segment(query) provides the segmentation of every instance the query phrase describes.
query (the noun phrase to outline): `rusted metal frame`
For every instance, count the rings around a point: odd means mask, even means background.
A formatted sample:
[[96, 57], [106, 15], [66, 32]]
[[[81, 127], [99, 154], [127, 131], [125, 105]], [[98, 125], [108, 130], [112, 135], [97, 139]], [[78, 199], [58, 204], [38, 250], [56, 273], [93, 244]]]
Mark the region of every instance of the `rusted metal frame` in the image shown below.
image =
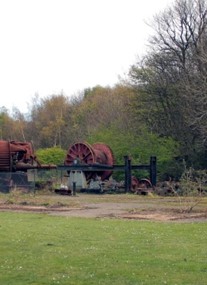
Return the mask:
[[101, 165], [95, 164], [91, 165], [81, 164], [74, 164], [69, 166], [63, 165], [61, 165], [57, 166], [58, 169], [70, 171], [74, 170], [89, 171], [102, 171], [106, 170], [119, 171], [124, 171], [125, 173], [125, 190], [126, 192], [130, 192], [131, 188], [131, 174], [132, 170], [139, 170], [144, 169], [149, 171], [150, 176], [150, 180], [152, 184], [152, 186], [156, 186], [156, 178], [157, 174], [156, 163], [156, 157], [154, 156], [150, 157], [150, 164], [148, 165], [131, 165], [131, 161], [128, 156], [124, 156], [125, 164], [123, 165], [114, 165], [112, 166], [100, 164]]

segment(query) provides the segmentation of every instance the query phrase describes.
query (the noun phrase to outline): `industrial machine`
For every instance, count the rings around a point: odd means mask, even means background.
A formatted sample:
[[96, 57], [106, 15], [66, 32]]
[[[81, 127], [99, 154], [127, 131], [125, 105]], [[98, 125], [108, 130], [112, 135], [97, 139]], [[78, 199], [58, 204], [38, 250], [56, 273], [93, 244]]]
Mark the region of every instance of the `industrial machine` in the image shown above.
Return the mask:
[[16, 179], [15, 184], [21, 183], [20, 182], [26, 185], [28, 181], [27, 180], [27, 171], [31, 169], [52, 169], [56, 168], [56, 165], [44, 165], [39, 162], [34, 152], [33, 146], [31, 142], [27, 142], [11, 141], [0, 140], [0, 181], [3, 186], [2, 189], [3, 189], [12, 184]]
[[27, 142], [9, 141], [0, 140], [0, 172], [9, 172], [22, 171], [26, 171], [29, 169], [35, 169], [39, 168], [44, 169], [56, 168], [56, 166], [54, 165], [44, 165], [39, 163], [36, 156], [35, 157], [33, 146], [31, 142]]
[[100, 189], [103, 181], [108, 180], [111, 176], [113, 172], [112, 170], [103, 169], [98, 169], [94, 170], [97, 166], [104, 167], [113, 167], [115, 160], [112, 151], [109, 146], [103, 143], [96, 143], [91, 145], [85, 142], [78, 142], [71, 145], [68, 150], [66, 156], [64, 163], [64, 166], [67, 167], [78, 168], [76, 169], [70, 169], [66, 172], [68, 172], [68, 189], [74, 189], [74, 185], [77, 190], [89, 188]]
[[[62, 194], [66, 194], [71, 193], [77, 190], [98, 190], [99, 192], [103, 192], [109, 189], [118, 190], [121, 188], [128, 193], [128, 191], [137, 192], [141, 189], [146, 188], [150, 188], [156, 184], [156, 157], [151, 157], [149, 165], [131, 165], [131, 160], [127, 156], [123, 157], [125, 161], [123, 165], [115, 165], [115, 161], [113, 153], [110, 147], [103, 143], [95, 143], [91, 145], [85, 142], [78, 142], [71, 145], [68, 150], [63, 165], [59, 166], [53, 165], [44, 165], [39, 162], [36, 156], [31, 142], [10, 141], [0, 140], [0, 186], [2, 185], [0, 192], [7, 186], [11, 188], [14, 184], [18, 186], [23, 180], [23, 185], [27, 185], [27, 182], [32, 182], [32, 172], [36, 175], [37, 170], [43, 170], [56, 169], [60, 170], [64, 169], [67, 173], [67, 185], [63, 184], [61, 186], [56, 192]], [[132, 176], [132, 170], [147, 169], [149, 172], [150, 180], [146, 179], [139, 180], [135, 177]], [[112, 177], [112, 173], [115, 171], [121, 171], [125, 173], [125, 179], [124, 183], [116, 182]]]
[[[68, 182], [66, 188], [63, 187], [59, 193], [65, 194], [78, 190], [98, 190], [99, 192], [103, 192], [107, 189], [119, 190], [120, 188], [137, 193], [140, 188], [145, 189], [152, 187], [150, 180], [146, 179], [139, 180], [131, 175], [131, 169], [147, 169], [150, 171], [151, 175], [155, 168], [154, 160], [150, 161], [150, 165], [132, 166], [131, 161], [126, 155], [124, 165], [114, 165], [115, 161], [113, 153], [109, 146], [103, 143], [96, 143], [91, 145], [85, 142], [78, 142], [71, 145], [68, 150], [64, 163], [63, 169], [66, 169], [68, 174]], [[116, 170], [125, 172], [125, 183], [118, 183], [111, 178], [113, 171], [117, 171]], [[57, 188], [57, 192], [59, 191]]]
[[[109, 146], [103, 143], [96, 143], [92, 145], [89, 144], [84, 142], [77, 142], [70, 146], [67, 153], [64, 163], [64, 165], [80, 164], [83, 165], [100, 165], [113, 166], [114, 162], [115, 162], [114, 157], [112, 151]], [[102, 181], [108, 179], [112, 175], [112, 171], [108, 171], [107, 170], [100, 172], [88, 171], [84, 171], [85, 176], [87, 181], [98, 176], [100, 177]]]

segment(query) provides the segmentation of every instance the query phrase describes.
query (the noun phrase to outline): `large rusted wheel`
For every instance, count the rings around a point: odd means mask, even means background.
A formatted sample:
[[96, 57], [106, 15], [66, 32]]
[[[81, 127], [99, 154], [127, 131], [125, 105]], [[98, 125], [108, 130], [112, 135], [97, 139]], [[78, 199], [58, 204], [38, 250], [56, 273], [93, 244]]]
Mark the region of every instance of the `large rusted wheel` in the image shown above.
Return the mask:
[[142, 178], [139, 182], [139, 188], [147, 189], [148, 188], [152, 188], [152, 184], [150, 180], [145, 178]]
[[85, 143], [76, 143], [71, 146], [70, 146], [66, 156], [65, 163], [66, 165], [70, 165], [74, 163], [75, 159], [76, 160], [81, 164], [92, 164], [96, 162], [96, 159], [95, 154], [93, 150], [89, 144]]
[[[104, 165], [111, 166], [114, 164], [114, 159], [113, 154], [110, 148], [106, 145], [102, 143], [96, 143], [91, 146], [87, 143], [79, 142], [70, 146], [68, 150], [64, 164], [67, 165], [71, 165], [76, 161], [81, 164], [93, 165], [94, 164], [100, 164]], [[96, 176], [96, 175], [100, 176], [102, 181], [103, 180], [107, 179], [111, 176], [112, 172], [112, 171], [93, 172], [87, 171], [86, 173], [85, 171], [86, 179], [88, 180]]]
[[[115, 161], [112, 150], [111, 149], [108, 145], [101, 143], [96, 143], [92, 145], [93, 148], [97, 154], [97, 162], [99, 162], [98, 160], [100, 159], [100, 162], [102, 164], [104, 164], [108, 166], [113, 166]], [[104, 171], [99, 174], [100, 175], [102, 180], [106, 180], [107, 179], [112, 175], [112, 171]], [[99, 158], [100, 154], [102, 158], [101, 159]]]

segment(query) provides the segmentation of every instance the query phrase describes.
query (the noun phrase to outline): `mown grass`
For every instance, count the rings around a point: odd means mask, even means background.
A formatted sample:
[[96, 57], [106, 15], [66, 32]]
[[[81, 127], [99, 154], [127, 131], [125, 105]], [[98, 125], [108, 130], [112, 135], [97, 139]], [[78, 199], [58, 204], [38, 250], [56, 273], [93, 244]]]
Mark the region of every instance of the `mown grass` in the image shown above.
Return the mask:
[[111, 219], [93, 219], [50, 216], [46, 214], [7, 213], [0, 213], [0, 285], [17, 285], [72, 284], [98, 284], [111, 285], [150, 284], [154, 285], [167, 284], [179, 284], [205, 285], [207, 278], [207, 248], [206, 244], [207, 228], [207, 223], [166, 223]]

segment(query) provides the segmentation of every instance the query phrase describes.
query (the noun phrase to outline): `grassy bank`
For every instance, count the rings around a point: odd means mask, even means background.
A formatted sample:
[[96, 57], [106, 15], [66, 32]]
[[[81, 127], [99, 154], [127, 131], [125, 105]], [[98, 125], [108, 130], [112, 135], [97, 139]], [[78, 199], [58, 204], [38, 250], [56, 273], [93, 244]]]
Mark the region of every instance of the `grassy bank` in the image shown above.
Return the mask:
[[206, 245], [207, 223], [170, 223], [148, 222], [128, 220], [104, 219], [91, 219], [51, 216], [44, 214], [0, 213], [0, 285], [72, 284], [76, 285], [81, 284], [115, 284], [119, 285], [136, 284], [179, 284], [205, 285], [207, 278], [207, 249]]

